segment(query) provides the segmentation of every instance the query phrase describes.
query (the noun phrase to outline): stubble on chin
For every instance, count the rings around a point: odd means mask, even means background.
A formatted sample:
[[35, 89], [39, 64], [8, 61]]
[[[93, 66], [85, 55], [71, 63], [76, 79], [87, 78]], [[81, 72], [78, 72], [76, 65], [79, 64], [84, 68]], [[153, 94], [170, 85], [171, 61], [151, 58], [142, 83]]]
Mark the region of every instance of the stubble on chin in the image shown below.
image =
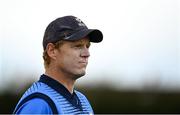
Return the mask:
[[86, 74], [86, 72], [85, 72], [78, 74], [74, 75], [73, 79], [76, 80], [80, 78]]

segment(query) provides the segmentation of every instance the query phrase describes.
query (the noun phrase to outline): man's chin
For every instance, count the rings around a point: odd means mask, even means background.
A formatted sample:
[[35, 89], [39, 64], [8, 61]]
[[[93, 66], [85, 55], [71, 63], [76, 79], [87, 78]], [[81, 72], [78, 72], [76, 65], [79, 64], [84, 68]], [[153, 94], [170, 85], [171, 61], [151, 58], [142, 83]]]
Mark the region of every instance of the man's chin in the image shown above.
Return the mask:
[[85, 72], [81, 72], [83, 73], [76, 74], [74, 78], [75, 78], [75, 80], [85, 75], [87, 73]]

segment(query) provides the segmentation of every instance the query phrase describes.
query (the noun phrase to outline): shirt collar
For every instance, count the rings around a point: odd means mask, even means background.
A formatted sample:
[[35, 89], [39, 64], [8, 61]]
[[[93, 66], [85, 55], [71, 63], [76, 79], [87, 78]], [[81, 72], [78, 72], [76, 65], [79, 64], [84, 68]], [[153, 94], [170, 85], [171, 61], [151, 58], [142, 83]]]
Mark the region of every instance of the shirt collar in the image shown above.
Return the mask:
[[80, 103], [78, 102], [80, 102], [75, 92], [73, 90], [73, 94], [71, 94], [65, 86], [59, 82], [48, 76], [44, 74], [42, 75], [41, 76], [39, 80], [39, 82], [45, 83], [46, 84], [55, 90], [60, 94], [66, 98], [69, 102], [76, 106], [80, 106]]

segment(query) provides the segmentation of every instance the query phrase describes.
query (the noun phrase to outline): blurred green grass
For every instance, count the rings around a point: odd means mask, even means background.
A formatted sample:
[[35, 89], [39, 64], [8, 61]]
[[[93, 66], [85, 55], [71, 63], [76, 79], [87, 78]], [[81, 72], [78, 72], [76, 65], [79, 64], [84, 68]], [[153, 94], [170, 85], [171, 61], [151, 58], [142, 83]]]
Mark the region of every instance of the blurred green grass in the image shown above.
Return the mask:
[[[129, 113], [159, 113], [163, 114], [168, 113], [180, 113], [180, 108], [179, 110], [180, 104], [180, 92], [170, 92], [152, 91], [154, 90], [148, 91], [125, 91], [127, 90], [121, 91], [115, 90], [108, 88], [104, 87], [92, 88], [78, 87], [78, 91], [79, 90], [85, 94], [90, 101], [93, 107], [95, 113], [99, 114], [106, 113], [112, 114], [115, 113], [124, 113], [122, 114]], [[25, 90], [30, 86], [28, 84], [18, 95], [10, 92], [11, 91], [4, 91], [4, 92], [0, 94], [0, 113], [7, 114], [11, 114], [16, 104]]]

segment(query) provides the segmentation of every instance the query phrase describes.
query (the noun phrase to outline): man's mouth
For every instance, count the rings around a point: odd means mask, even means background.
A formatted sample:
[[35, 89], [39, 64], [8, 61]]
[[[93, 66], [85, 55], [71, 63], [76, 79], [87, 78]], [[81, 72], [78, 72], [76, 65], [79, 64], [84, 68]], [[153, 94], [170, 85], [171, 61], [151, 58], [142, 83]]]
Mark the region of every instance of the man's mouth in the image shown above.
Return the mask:
[[79, 63], [86, 66], [88, 63], [87, 61], [80, 61]]

